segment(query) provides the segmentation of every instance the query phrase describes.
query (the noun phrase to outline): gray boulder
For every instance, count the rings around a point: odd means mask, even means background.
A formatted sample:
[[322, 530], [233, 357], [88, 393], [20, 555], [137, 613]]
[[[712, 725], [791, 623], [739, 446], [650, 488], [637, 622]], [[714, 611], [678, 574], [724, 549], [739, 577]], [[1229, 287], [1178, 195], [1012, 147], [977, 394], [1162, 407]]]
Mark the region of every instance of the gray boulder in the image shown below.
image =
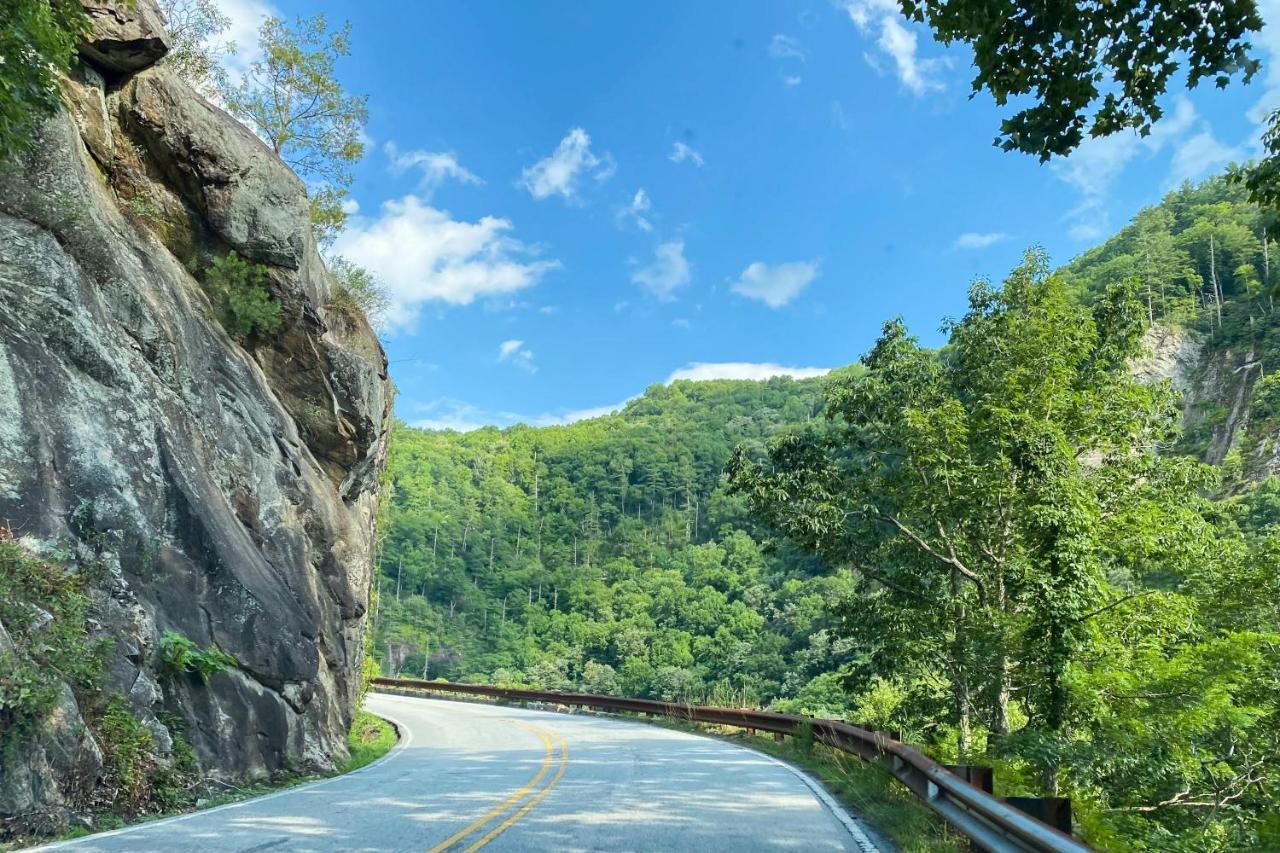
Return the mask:
[[166, 30], [164, 17], [154, 0], [115, 0], [80, 0], [92, 25], [91, 35], [78, 46], [79, 52], [101, 68], [113, 74], [133, 73], [155, 64], [170, 50], [170, 37]]

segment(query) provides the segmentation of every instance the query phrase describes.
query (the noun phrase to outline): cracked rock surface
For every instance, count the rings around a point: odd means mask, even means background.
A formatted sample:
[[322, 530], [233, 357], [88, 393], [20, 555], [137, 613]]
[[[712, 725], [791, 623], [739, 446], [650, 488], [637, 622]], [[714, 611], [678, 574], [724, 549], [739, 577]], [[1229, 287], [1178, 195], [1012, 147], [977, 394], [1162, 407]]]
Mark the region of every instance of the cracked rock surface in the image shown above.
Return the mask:
[[[169, 739], [164, 719], [180, 719], [203, 771], [213, 778], [245, 778], [302, 765], [325, 769], [341, 759], [358, 686], [372, 560], [374, 519], [391, 396], [383, 351], [366, 321], [327, 309], [334, 283], [315, 250], [303, 183], [256, 137], [156, 62], [168, 48], [162, 17], [152, 0], [138, 0], [126, 9], [85, 1], [96, 31], [81, 47], [80, 67], [63, 83], [68, 108], [44, 122], [34, 150], [0, 174], [0, 519], [30, 550], [58, 555], [71, 566], [95, 564], [92, 626], [114, 641], [106, 688], [125, 696], [163, 746]], [[76, 790], [99, 771], [102, 755], [69, 688], [38, 739], [0, 750], [0, 825], [63, 825], [77, 810]], [[283, 306], [283, 326], [268, 339], [233, 340], [219, 324], [192, 270], [231, 250], [268, 267], [271, 296]], [[235, 656], [237, 666], [206, 681], [165, 671], [157, 649], [160, 636], [171, 630]]]

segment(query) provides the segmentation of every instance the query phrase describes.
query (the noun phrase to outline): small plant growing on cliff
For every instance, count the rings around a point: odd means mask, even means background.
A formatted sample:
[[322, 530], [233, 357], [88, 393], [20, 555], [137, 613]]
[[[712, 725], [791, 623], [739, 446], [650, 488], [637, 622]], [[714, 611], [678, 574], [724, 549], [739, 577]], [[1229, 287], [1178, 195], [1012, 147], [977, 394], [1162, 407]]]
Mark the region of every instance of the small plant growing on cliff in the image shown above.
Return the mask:
[[269, 333], [278, 329], [282, 323], [280, 303], [270, 298], [266, 287], [267, 270], [264, 265], [247, 261], [233, 251], [227, 255], [213, 260], [206, 269], [205, 284], [217, 307], [219, 320], [234, 338], [243, 339], [259, 332]]
[[89, 601], [84, 576], [69, 571], [63, 566], [31, 554], [11, 538], [7, 530], [0, 527], [0, 627], [12, 648], [0, 655], [0, 746], [6, 732], [23, 729], [27, 724], [37, 722], [58, 702], [61, 681], [86, 694], [98, 689], [110, 641], [91, 639], [86, 623]]
[[335, 286], [327, 307], [332, 311], [354, 317], [362, 314], [376, 330], [382, 325], [389, 303], [386, 292], [376, 277], [368, 270], [353, 263], [345, 257], [336, 256], [327, 264], [335, 280]]
[[236, 658], [227, 652], [214, 648], [201, 649], [194, 641], [182, 634], [174, 631], [169, 631], [161, 636], [159, 647], [162, 660], [166, 667], [176, 673], [195, 673], [205, 682], [213, 675], [233, 667], [237, 664]]

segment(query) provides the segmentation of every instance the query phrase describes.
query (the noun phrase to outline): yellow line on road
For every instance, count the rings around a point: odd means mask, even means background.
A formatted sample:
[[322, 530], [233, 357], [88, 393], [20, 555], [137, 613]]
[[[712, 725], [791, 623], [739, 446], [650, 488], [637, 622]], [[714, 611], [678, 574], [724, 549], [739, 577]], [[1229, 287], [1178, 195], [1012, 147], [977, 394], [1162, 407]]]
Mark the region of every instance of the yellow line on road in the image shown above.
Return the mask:
[[546, 775], [552, 764], [554, 751], [551, 739], [547, 734], [530, 726], [522, 726], [536, 733], [543, 740], [545, 752], [540, 769], [532, 779], [498, 805], [442, 842], [429, 849], [428, 853], [440, 853], [467, 836], [475, 832], [500, 815], [528, 794]]
[[466, 849], [466, 853], [471, 853], [483, 847], [519, 820], [545, 798], [559, 782], [567, 769], [569, 751], [567, 743], [556, 732], [550, 731], [560, 747], [560, 762], [556, 773], [547, 785], [543, 788], [508, 819], [492, 829], [485, 835]]

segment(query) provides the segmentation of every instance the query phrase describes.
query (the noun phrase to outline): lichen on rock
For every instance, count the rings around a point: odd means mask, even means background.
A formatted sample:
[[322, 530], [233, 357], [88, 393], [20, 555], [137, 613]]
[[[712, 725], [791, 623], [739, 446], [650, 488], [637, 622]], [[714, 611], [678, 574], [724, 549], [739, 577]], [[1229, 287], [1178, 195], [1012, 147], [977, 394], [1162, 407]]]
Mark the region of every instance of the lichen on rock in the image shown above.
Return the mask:
[[[81, 50], [84, 67], [66, 82], [68, 110], [44, 121], [34, 150], [0, 172], [0, 443], [0, 520], [33, 549], [77, 572], [93, 565], [91, 629], [114, 642], [98, 695], [62, 690], [39, 735], [0, 745], [0, 834], [63, 826], [93, 800], [81, 790], [102, 775], [102, 750], [92, 734], [96, 702], [121, 694], [163, 752], [172, 743], [165, 720], [179, 720], [202, 772], [213, 778], [261, 777], [299, 764], [323, 769], [339, 762], [359, 685], [379, 474], [384, 462], [390, 395], [385, 358], [368, 324], [325, 316], [332, 283], [310, 234], [305, 187], [266, 145], [155, 62], [168, 44], [154, 0], [137, 0], [127, 9], [85, 2], [96, 28]], [[232, 249], [267, 266], [270, 294], [283, 308], [280, 334], [237, 342], [220, 326], [193, 268]], [[236, 667], [203, 680], [163, 669], [157, 641], [168, 630], [235, 657]]]

